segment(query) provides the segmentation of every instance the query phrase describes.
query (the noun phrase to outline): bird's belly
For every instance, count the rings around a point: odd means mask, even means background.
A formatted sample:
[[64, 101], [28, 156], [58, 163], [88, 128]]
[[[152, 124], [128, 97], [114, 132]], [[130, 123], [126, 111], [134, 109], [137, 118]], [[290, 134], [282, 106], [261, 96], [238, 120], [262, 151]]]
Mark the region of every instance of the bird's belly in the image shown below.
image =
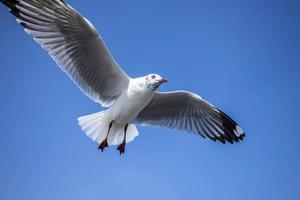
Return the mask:
[[144, 95], [133, 95], [135, 96], [127, 97], [122, 97], [115, 102], [112, 107], [108, 110], [111, 117], [113, 121], [117, 123], [122, 124], [132, 123], [136, 117], [152, 99], [152, 96]]

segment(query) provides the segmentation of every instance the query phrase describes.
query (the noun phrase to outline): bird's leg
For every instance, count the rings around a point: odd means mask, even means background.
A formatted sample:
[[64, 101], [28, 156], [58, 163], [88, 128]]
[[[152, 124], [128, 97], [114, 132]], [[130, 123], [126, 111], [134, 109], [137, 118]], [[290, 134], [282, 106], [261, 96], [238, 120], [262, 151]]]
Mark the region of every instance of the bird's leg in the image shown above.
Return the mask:
[[122, 153], [125, 153], [126, 137], [126, 134], [128, 126], [128, 125], [127, 123], [124, 129], [124, 138], [122, 143], [118, 146], [117, 150], [119, 150], [121, 156]]
[[103, 151], [107, 146], [108, 148], [108, 142], [107, 141], [109, 133], [113, 123], [113, 121], [111, 121], [109, 125], [108, 131], [106, 137], [100, 144], [98, 147], [98, 149], [101, 149], [102, 153]]

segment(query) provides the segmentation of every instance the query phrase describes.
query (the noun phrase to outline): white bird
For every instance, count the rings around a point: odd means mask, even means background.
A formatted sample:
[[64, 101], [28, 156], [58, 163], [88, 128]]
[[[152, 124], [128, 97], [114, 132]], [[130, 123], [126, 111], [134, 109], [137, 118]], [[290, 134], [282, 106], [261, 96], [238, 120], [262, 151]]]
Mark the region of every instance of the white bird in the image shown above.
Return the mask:
[[121, 155], [125, 150], [125, 144], [131, 142], [139, 134], [135, 124], [165, 127], [191, 132], [215, 141], [234, 143], [242, 140], [245, 135], [242, 129], [227, 115], [197, 95], [188, 91], [157, 92], [156, 89], [163, 83], [168, 82], [158, 74], [150, 74], [144, 77], [130, 78], [119, 66], [110, 53], [94, 26], [74, 9], [62, 0], [0, 0], [4, 4], [10, 8], [12, 14], [16, 16], [17, 22], [23, 26], [28, 34], [45, 49], [57, 64], [87, 96], [104, 107], [109, 107], [107, 110], [78, 118], [79, 124], [88, 137], [99, 144], [98, 148], [103, 151], [105, 147], [112, 145], [118, 145], [118, 149]]

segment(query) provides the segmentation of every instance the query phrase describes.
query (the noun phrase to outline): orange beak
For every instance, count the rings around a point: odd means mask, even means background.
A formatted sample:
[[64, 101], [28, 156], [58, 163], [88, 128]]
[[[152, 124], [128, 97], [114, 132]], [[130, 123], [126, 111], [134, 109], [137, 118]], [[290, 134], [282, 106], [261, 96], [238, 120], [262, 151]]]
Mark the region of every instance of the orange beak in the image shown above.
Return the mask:
[[163, 78], [158, 81], [160, 84], [167, 82], [169, 82], [165, 79]]

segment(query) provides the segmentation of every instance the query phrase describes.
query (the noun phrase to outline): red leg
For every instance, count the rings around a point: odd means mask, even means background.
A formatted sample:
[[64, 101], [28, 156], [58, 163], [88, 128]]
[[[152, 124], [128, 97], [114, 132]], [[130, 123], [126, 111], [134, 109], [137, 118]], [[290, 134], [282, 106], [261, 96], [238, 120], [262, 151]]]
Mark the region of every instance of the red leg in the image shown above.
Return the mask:
[[106, 137], [100, 144], [98, 147], [98, 149], [101, 149], [102, 153], [103, 151], [107, 146], [108, 148], [108, 144], [107, 139], [111, 128], [113, 123], [113, 121], [111, 121], [109, 125], [108, 131]]
[[124, 129], [124, 138], [122, 143], [118, 146], [117, 150], [119, 150], [120, 154], [120, 155], [124, 153], [125, 153], [126, 138], [127, 128], [128, 128], [128, 124], [127, 123]]

